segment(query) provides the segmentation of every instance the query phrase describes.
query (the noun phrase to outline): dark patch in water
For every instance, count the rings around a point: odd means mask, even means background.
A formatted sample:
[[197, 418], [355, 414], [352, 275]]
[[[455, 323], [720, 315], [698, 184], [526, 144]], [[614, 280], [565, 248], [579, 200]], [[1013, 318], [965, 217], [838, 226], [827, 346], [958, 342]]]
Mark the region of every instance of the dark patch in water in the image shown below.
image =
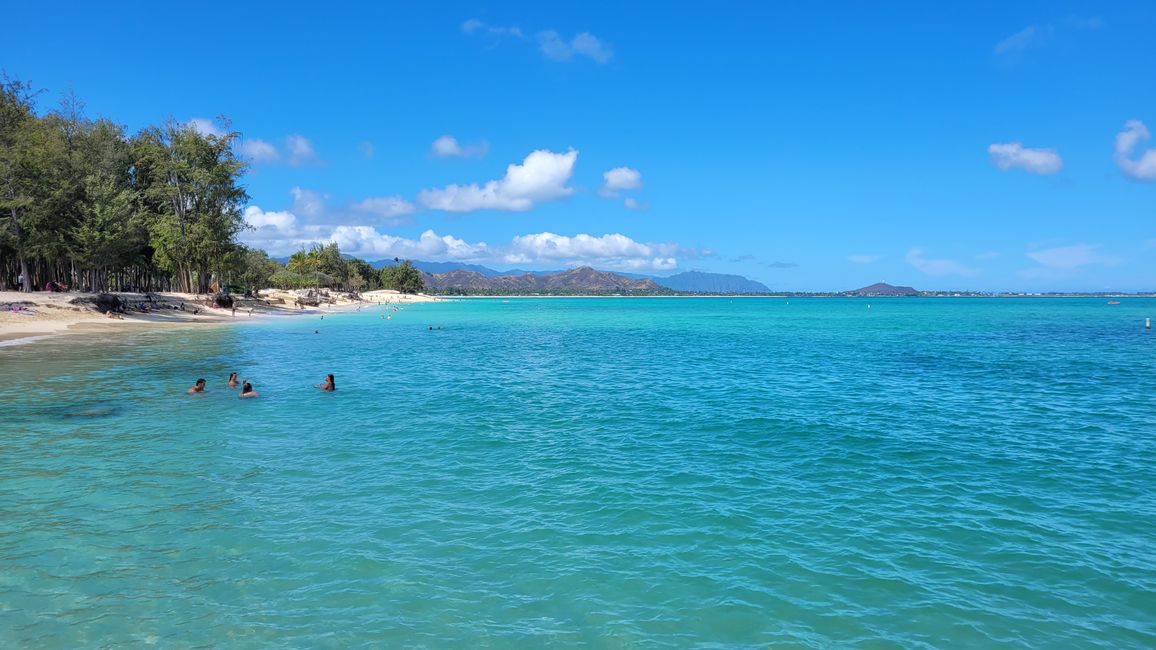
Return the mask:
[[60, 418], [101, 418], [114, 416], [118, 414], [122, 411], [122, 407], [113, 405], [96, 404], [94, 405], [72, 405], [50, 410], [48, 413]]

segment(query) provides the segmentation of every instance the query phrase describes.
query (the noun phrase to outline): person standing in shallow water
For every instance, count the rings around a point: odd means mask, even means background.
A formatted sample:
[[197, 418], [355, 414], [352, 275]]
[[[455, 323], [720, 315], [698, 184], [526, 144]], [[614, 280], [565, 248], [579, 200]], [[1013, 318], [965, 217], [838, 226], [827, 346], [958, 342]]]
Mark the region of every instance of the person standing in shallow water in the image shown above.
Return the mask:
[[235, 372], [231, 372], [228, 381], [228, 386], [231, 388], [236, 388], [238, 384], [237, 373]]
[[202, 378], [198, 378], [195, 383], [194, 386], [190, 387], [187, 391], [188, 394], [192, 394], [205, 393], [206, 380]]
[[335, 391], [334, 374], [328, 374], [325, 379], [323, 383], [316, 386], [323, 391]]

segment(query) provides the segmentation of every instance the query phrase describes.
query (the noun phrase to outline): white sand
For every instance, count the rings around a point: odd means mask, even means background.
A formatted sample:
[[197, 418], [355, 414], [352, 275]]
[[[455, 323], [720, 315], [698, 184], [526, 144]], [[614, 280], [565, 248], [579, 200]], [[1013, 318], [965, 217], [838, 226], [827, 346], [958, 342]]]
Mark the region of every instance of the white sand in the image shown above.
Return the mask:
[[[383, 290], [363, 293], [361, 302], [351, 301], [333, 294], [336, 302], [315, 307], [298, 308], [295, 304], [297, 296], [292, 292], [265, 292], [259, 300], [235, 296], [237, 311], [211, 308], [211, 296], [176, 293], [153, 293], [154, 302], [147, 313], [130, 309], [120, 320], [101, 314], [90, 305], [75, 305], [70, 302], [77, 298], [91, 298], [95, 295], [75, 292], [59, 293], [37, 292], [0, 292], [0, 343], [18, 340], [25, 342], [59, 334], [106, 333], [120, 329], [150, 326], [191, 326], [234, 323], [260, 318], [271, 313], [310, 314], [356, 309], [360, 305], [390, 302], [401, 304], [437, 301], [436, 297], [421, 295], [404, 295], [394, 291]], [[150, 304], [144, 294], [118, 293], [122, 300], [134, 306], [139, 303]], [[177, 307], [183, 302], [185, 310], [168, 308]]]

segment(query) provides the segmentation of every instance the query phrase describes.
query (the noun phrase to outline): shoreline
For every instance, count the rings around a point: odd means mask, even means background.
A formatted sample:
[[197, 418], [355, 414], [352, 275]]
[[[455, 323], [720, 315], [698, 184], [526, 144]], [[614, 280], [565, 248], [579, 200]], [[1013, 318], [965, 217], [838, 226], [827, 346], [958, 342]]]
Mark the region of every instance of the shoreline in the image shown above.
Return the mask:
[[389, 289], [362, 293], [359, 301], [333, 292], [332, 303], [300, 308], [294, 307], [295, 293], [287, 291], [262, 291], [259, 298], [234, 297], [236, 309], [210, 307], [211, 296], [171, 292], [137, 293], [112, 293], [132, 306], [117, 318], [98, 312], [92, 304], [73, 304], [75, 299], [90, 300], [99, 294], [72, 292], [57, 293], [39, 292], [0, 292], [0, 348], [34, 343], [64, 335], [79, 336], [143, 330], [150, 328], [182, 328], [229, 325], [256, 322], [283, 316], [310, 315], [351, 311], [360, 306], [381, 302], [416, 303], [441, 301], [439, 297], [422, 294], [403, 294]]

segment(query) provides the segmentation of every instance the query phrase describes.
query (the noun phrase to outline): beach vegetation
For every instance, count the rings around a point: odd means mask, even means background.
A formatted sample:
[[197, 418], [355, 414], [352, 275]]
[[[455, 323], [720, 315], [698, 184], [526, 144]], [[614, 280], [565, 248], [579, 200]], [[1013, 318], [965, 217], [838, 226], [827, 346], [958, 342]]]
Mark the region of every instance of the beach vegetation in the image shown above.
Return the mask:
[[[85, 115], [84, 104], [75, 95], [66, 94], [55, 109], [38, 115], [36, 101], [40, 95], [26, 82], [0, 75], [0, 291], [17, 285], [26, 292], [47, 285], [92, 291], [167, 290], [207, 293], [216, 275], [219, 282], [249, 284], [254, 278], [244, 279], [247, 258], [236, 238], [246, 227], [241, 210], [248, 197], [240, 182], [246, 166], [233, 149], [239, 134], [230, 130], [225, 119], [220, 133], [205, 133], [190, 124], [169, 121], [129, 136], [121, 126], [105, 118], [93, 119]], [[254, 275], [268, 275], [261, 264]]]
[[423, 291], [425, 283], [421, 272], [414, 266], [410, 260], [405, 260], [396, 265], [385, 266], [380, 269], [378, 275], [383, 288], [396, 290], [405, 293], [417, 293]]

